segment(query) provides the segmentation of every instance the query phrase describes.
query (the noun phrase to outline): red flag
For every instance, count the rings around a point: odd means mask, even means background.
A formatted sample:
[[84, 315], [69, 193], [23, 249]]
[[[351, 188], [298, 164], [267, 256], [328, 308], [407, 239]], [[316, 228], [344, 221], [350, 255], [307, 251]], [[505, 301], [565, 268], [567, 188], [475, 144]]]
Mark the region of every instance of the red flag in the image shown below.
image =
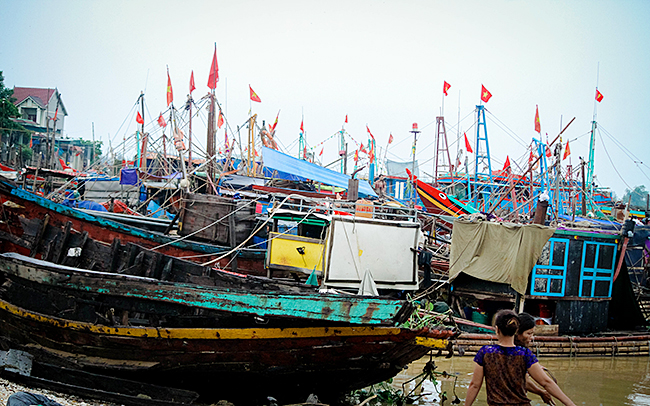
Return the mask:
[[320, 156], [322, 156], [324, 149], [324, 147], [323, 147], [320, 152], [319, 155]]
[[193, 70], [191, 72], [191, 76], [190, 80], [189, 89], [190, 95], [192, 92], [192, 91], [196, 89], [195, 84]]
[[348, 123], [348, 115], [346, 115], [345, 119], [345, 123]]
[[58, 105], [57, 108], [55, 112], [55, 117], [54, 115], [53, 121], [55, 121], [56, 123], [58, 112]]
[[279, 114], [280, 111], [279, 110], [276, 116], [275, 122], [271, 125], [270, 130], [270, 132], [272, 132], [274, 131], [276, 127], [278, 122]]
[[167, 70], [168, 77], [167, 92], [166, 96], [167, 98], [167, 106], [169, 106], [173, 101], [173, 93], [172, 86], [169, 74], [169, 71]]
[[466, 149], [468, 153], [473, 153], [473, 151], [466, 135], [466, 133], [464, 133], [465, 143]]
[[249, 84], [250, 95], [250, 99], [253, 101], [257, 102], [261, 102], [261, 100], [258, 95], [254, 92], [250, 85]]
[[598, 102], [602, 102], [603, 98], [603, 96], [601, 92], [597, 89], [596, 90], [595, 100]]
[[443, 92], [445, 96], [448, 96], [448, 90], [449, 90], [451, 86], [448, 82], [444, 81], [443, 88]]
[[143, 118], [141, 114], [139, 113], [141, 112], [137, 112], [136, 121], [136, 122], [140, 124], [144, 124]]
[[502, 170], [504, 171], [510, 168], [511, 164], [509, 158], [509, 156], [507, 156], [505, 161], [504, 166]]
[[160, 113], [158, 120], [157, 120], [160, 127], [166, 127], [167, 124], [164, 119], [162, 115], [162, 113]]
[[541, 125], [539, 117], [538, 106], [536, 106], [535, 123], [535, 131], [539, 133], [541, 136]]
[[569, 146], [569, 142], [567, 139], [567, 141], [564, 154], [563, 156], [563, 160], [564, 160], [571, 154]]
[[545, 155], [550, 158], [552, 155], [551, 147], [550, 146], [547, 141], [546, 147], [546, 151]]
[[355, 150], [354, 159], [355, 164], [357, 161], [358, 163], [359, 157], [359, 149], [357, 150]]
[[303, 149], [303, 158], [306, 159], [307, 159], [307, 150], [306, 145]]
[[217, 124], [219, 129], [220, 128], [224, 123], [224, 117], [221, 111], [220, 111]]
[[482, 85], [481, 98], [482, 101], [487, 103], [492, 96], [492, 94], [486, 89], [484, 85]]
[[392, 135], [392, 132], [389, 136], [388, 144], [391, 144], [392, 143], [394, 139]]
[[360, 151], [366, 154], [367, 154], [367, 152], [363, 144], [361, 144], [359, 150]]
[[529, 164], [533, 164], [531, 163], [535, 160], [535, 156], [532, 150], [530, 151], [529, 160]]
[[218, 80], [219, 80], [218, 69], [217, 57], [216, 52], [216, 44], [215, 42], [215, 47], [214, 54], [210, 70], [208, 81], [208, 86], [209, 88], [214, 90], [216, 88]]
[[304, 135], [304, 120], [301, 120], [300, 130]]
[[366, 126], [367, 130], [367, 131], [374, 142], [375, 139], [373, 135], [370, 131], [368, 125]]

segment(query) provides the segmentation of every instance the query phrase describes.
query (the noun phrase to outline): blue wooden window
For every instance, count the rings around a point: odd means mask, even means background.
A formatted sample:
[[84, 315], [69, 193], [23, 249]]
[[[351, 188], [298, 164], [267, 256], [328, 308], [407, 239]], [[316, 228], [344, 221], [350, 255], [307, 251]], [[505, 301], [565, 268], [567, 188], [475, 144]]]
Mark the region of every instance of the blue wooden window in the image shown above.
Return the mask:
[[536, 296], [564, 296], [565, 288], [565, 279], [567, 271], [569, 239], [551, 238], [544, 247], [541, 255], [532, 271], [531, 286], [530, 294]]
[[582, 262], [579, 292], [579, 297], [611, 297], [614, 268], [616, 256], [616, 244], [611, 243], [589, 242], [585, 241], [583, 248]]

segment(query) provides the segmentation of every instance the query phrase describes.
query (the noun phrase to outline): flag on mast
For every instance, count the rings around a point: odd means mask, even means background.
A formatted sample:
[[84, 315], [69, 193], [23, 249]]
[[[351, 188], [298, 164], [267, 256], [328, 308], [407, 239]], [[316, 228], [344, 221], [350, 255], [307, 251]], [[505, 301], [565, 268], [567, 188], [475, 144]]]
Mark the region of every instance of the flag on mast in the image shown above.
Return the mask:
[[190, 80], [189, 89], [190, 95], [192, 92], [192, 91], [196, 89], [195, 84], [193, 70], [191, 72], [191, 76]]
[[218, 128], [222, 128], [221, 127], [224, 123], [224, 117], [221, 111], [219, 112], [218, 123], [217, 121]]
[[301, 119], [300, 131], [304, 134], [304, 120]]
[[275, 122], [270, 126], [270, 132], [274, 132], [275, 129], [278, 123], [279, 113], [280, 112], [279, 110], [276, 116]]
[[167, 101], [167, 106], [169, 106], [173, 101], [173, 93], [171, 81], [169, 73], [169, 70], [167, 69], [168, 82], [167, 87], [167, 91], [166, 95]]
[[601, 92], [597, 89], [596, 90], [595, 100], [600, 103], [603, 99], [603, 96]]
[[251, 86], [249, 84], [250, 95], [250, 99], [253, 101], [257, 102], [261, 102], [261, 100], [258, 95], [254, 92]]
[[162, 115], [162, 113], [160, 113], [158, 120], [157, 120], [160, 127], [165, 128], [167, 124]]
[[346, 113], [345, 119], [345, 123], [348, 123], [348, 116]]
[[486, 89], [484, 85], [482, 85], [481, 98], [482, 101], [487, 103], [492, 96], [492, 94]]
[[367, 130], [367, 131], [374, 142], [375, 139], [373, 135], [369, 129], [368, 125], [366, 126]]
[[569, 142], [567, 139], [567, 141], [564, 154], [562, 159], [564, 160], [571, 154], [569, 146]]
[[136, 122], [139, 124], [144, 124], [143, 118], [140, 112], [138, 110], [136, 118]]
[[466, 133], [464, 133], [464, 137], [465, 141], [466, 151], [469, 153], [473, 153], [473, 151], [466, 135]]
[[215, 44], [215, 48], [212, 62], [209, 75], [208, 82], [208, 87], [213, 90], [216, 88], [218, 80], [219, 80], [218, 69], [217, 57], [216, 50], [216, 42]]
[[507, 156], [505, 162], [504, 161], [504, 166], [502, 170], [503, 171], [508, 170], [506, 169], [510, 168], [511, 164], [509, 158], [509, 156]]
[[535, 131], [539, 133], [541, 136], [541, 126], [538, 109], [538, 106], [536, 106], [535, 123]]
[[451, 86], [448, 82], [444, 81], [443, 88], [443, 92], [445, 96], [448, 96], [448, 90], [449, 90]]
[[393, 141], [394, 139], [392, 134], [391, 132], [389, 136], [388, 142], [389, 146]]

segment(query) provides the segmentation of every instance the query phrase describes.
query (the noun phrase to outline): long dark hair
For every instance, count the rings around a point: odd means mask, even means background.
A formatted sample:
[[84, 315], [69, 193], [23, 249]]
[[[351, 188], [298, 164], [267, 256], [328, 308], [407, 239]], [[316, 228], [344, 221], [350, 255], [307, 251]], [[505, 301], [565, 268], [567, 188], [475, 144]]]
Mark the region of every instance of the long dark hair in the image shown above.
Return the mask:
[[495, 317], [495, 325], [504, 336], [514, 336], [517, 332], [519, 328], [520, 323], [516, 313], [511, 310], [504, 309], [499, 311], [498, 311]]
[[529, 314], [530, 313], [523, 312], [518, 315], [519, 321], [520, 324], [518, 333], [520, 334], [526, 331], [535, 327], [535, 321], [534, 317]]

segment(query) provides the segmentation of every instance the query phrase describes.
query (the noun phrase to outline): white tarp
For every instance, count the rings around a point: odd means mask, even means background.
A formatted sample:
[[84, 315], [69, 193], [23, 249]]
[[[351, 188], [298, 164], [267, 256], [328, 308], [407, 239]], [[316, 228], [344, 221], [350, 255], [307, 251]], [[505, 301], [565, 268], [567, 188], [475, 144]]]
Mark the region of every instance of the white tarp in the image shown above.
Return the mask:
[[328, 258], [324, 284], [329, 287], [358, 289], [367, 271], [378, 289], [413, 290], [418, 289], [417, 272], [417, 254], [411, 250], [417, 248], [421, 235], [419, 223], [390, 221], [341, 216], [333, 216], [329, 231]]

